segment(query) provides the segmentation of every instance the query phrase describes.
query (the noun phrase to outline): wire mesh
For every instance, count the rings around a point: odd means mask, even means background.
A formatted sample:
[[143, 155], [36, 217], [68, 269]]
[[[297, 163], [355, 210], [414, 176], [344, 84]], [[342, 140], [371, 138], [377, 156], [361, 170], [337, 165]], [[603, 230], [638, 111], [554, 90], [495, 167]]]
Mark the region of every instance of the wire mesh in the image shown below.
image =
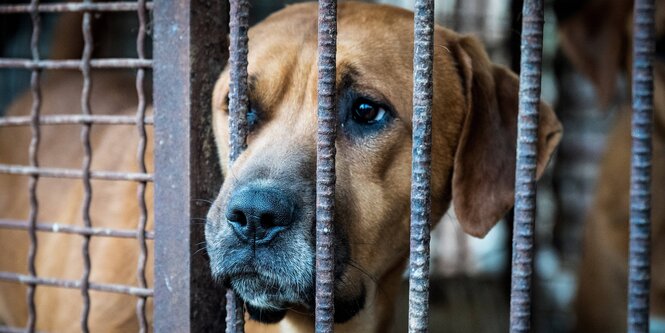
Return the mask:
[[[138, 297], [136, 312], [141, 332], [147, 332], [146, 299], [153, 296], [153, 289], [148, 287], [146, 276], [147, 256], [147, 240], [154, 240], [154, 233], [146, 229], [148, 214], [145, 195], [147, 183], [153, 182], [153, 175], [147, 171], [145, 158], [147, 141], [146, 126], [154, 124], [153, 117], [146, 115], [147, 100], [144, 82], [147, 70], [152, 69], [152, 61], [146, 57], [145, 46], [147, 23], [147, 11], [152, 10], [152, 2], [141, 0], [134, 2], [94, 3], [87, 1], [80, 3], [59, 3], [41, 4], [39, 0], [32, 0], [29, 5], [17, 4], [0, 5], [0, 14], [30, 13], [33, 29], [30, 44], [32, 59], [0, 58], [0, 68], [24, 69], [31, 71], [31, 84], [32, 104], [29, 116], [16, 116], [0, 117], [0, 127], [30, 126], [31, 134], [28, 156], [29, 165], [0, 164], [0, 174], [24, 175], [29, 177], [28, 189], [30, 213], [27, 221], [0, 218], [0, 229], [26, 230], [29, 236], [28, 268], [26, 274], [0, 271], [0, 280], [27, 285], [28, 320], [25, 328], [0, 327], [1, 332], [20, 331], [35, 332], [38, 322], [35, 303], [35, 291], [38, 286], [47, 286], [80, 290], [83, 304], [80, 326], [83, 332], [89, 331], [88, 319], [90, 311], [90, 290], [130, 295]], [[92, 196], [91, 179], [111, 181], [129, 181], [138, 182], [138, 201], [140, 214], [137, 229], [133, 230], [94, 227], [90, 217], [90, 207]], [[136, 238], [139, 245], [137, 269], [138, 286], [90, 282], [91, 262], [89, 244], [91, 237]], [[138, 172], [99, 171], [90, 169], [92, 158], [91, 127], [98, 124], [109, 125], [135, 125], [139, 136], [137, 151]], [[138, 59], [93, 59], [92, 12], [120, 12], [136, 11], [139, 21], [139, 27], [136, 39]], [[133, 69], [137, 70], [136, 87], [139, 102], [135, 116], [106, 115], [93, 115], [90, 102], [92, 83], [92, 69]], [[35, 266], [37, 251], [37, 232], [80, 235], [83, 239], [82, 255], [84, 266], [83, 274], [79, 280], [71, 280], [39, 276]], [[39, 204], [37, 194], [37, 186], [41, 177], [79, 179], [83, 182], [84, 194], [82, 209], [83, 226], [77, 226], [66, 223], [47, 223], [38, 221]], [[41, 13], [57, 13], [61, 12], [81, 12], [83, 17], [81, 29], [85, 44], [81, 59], [52, 60], [41, 59], [38, 48], [41, 32]], [[81, 96], [82, 114], [58, 115], [40, 115], [42, 100], [40, 79], [43, 71], [56, 69], [80, 70], [83, 78], [83, 88]], [[43, 125], [73, 125], [81, 125], [81, 141], [84, 153], [82, 169], [70, 169], [42, 167], [38, 161], [41, 129]]]

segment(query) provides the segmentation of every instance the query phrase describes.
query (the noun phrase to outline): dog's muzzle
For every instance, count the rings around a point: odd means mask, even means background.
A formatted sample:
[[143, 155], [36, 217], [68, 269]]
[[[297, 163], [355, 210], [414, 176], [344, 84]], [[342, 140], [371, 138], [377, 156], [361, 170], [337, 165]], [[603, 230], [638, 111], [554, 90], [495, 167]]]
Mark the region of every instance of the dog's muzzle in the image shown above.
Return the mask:
[[245, 301], [250, 313], [255, 312], [263, 322], [271, 322], [281, 320], [287, 308], [297, 306], [307, 308], [311, 307], [314, 281], [314, 259], [313, 242], [311, 230], [313, 214], [303, 207], [301, 197], [290, 187], [266, 181], [237, 186], [231, 190], [229, 195], [220, 194], [208, 213], [206, 228], [207, 249], [213, 276], [232, 289]]

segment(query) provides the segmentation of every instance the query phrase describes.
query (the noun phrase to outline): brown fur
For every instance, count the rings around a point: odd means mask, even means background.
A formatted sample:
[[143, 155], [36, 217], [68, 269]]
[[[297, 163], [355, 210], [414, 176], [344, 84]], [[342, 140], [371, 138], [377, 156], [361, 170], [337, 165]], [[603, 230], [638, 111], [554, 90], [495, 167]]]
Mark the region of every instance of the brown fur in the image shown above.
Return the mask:
[[[576, 306], [579, 332], [624, 332], [626, 326], [629, 198], [631, 137], [630, 132], [631, 122], [630, 109], [627, 105], [609, 136], [598, 180], [594, 203], [587, 218], [584, 237], [584, 248]], [[632, 1], [620, 0], [594, 0], [578, 14], [570, 19], [560, 23], [560, 29], [564, 50], [583, 73], [588, 74], [597, 87], [599, 98], [603, 103], [609, 102], [615, 93], [617, 75], [623, 70], [630, 76], [632, 44]], [[665, 63], [657, 58], [654, 62], [654, 126], [652, 172], [652, 266], [651, 313], [665, 318], [665, 208], [662, 204], [665, 199]], [[657, 38], [662, 38], [665, 33], [665, 1], [656, 1]]]
[[[388, 99], [397, 113], [393, 122], [378, 135], [359, 144], [350, 141], [340, 132], [337, 142], [337, 224], [347, 232], [353, 261], [365, 271], [345, 270], [345, 285], [338, 293], [353, 293], [361, 283], [367, 287], [366, 305], [362, 311], [348, 322], [336, 326], [336, 332], [384, 332], [390, 326], [394, 301], [408, 253], [409, 197], [410, 189], [413, 16], [410, 12], [392, 7], [346, 2], [339, 5], [338, 77], [353, 68], [361, 90]], [[432, 220], [437, 221], [453, 201], [457, 216], [466, 231], [477, 236], [484, 236], [512, 204], [513, 190], [517, 104], [517, 77], [506, 69], [492, 64], [478, 41], [437, 26], [435, 33], [435, 45], [432, 168]], [[230, 177], [240, 177], [258, 163], [269, 165], [274, 171], [303, 172], [303, 177], [311, 177], [312, 160], [315, 156], [316, 110], [316, 3], [289, 6], [250, 30], [249, 74], [257, 77], [251, 92], [252, 100], [260, 103], [266, 120], [260, 129], [250, 135], [247, 149], [232, 167], [228, 167], [228, 118], [226, 100], [229, 79], [228, 70], [223, 72], [215, 88], [212, 108], [216, 137], [224, 174]], [[74, 239], [66, 243], [40, 243], [39, 274], [50, 276], [62, 271], [70, 278], [80, 278], [80, 242], [75, 236], [42, 236]], [[91, 261], [115, 267], [94, 266], [92, 280], [132, 284], [134, 267], [137, 243], [107, 239], [115, 250]], [[50, 297], [37, 297], [40, 309], [49, 307], [51, 312], [40, 311], [39, 328], [76, 331], [79, 312], [68, 305], [79, 298], [77, 290], [61, 293], [51, 288], [39, 287], [41, 293], [52, 292]], [[44, 218], [72, 221], [77, 213], [81, 195], [81, 188], [51, 187], [41, 186], [44, 205], [53, 204], [53, 209], [44, 208]], [[538, 174], [542, 172], [561, 136], [561, 127], [550, 108], [542, 104], [539, 137]], [[25, 320], [24, 288], [1, 283], [0, 316], [20, 326]], [[102, 202], [93, 205], [93, 223], [131, 228], [139, 218], [135, 209], [116, 209]], [[2, 250], [14, 249], [16, 256], [2, 256], [1, 269], [24, 271], [25, 233], [0, 230]], [[278, 325], [264, 325], [248, 321], [247, 331], [311, 332], [313, 323], [311, 315], [290, 311]], [[53, 131], [41, 146], [41, 153], [68, 158], [72, 167], [79, 167], [80, 150], [63, 151], [62, 132]], [[113, 313], [123, 322], [107, 331], [123, 332], [136, 325], [132, 299], [105, 299], [104, 303], [119, 306]], [[106, 96], [116, 92], [133, 97], [121, 87], [114, 89], [97, 89], [99, 99], [92, 105], [111, 110], [121, 109], [116, 103], [132, 104], [133, 100]], [[115, 127], [106, 129], [96, 142], [95, 149], [108, 144], [117, 147], [129, 145], [129, 136]], [[57, 96], [77, 96], [79, 87], [67, 88], [60, 84], [44, 87], [45, 99], [55, 100]], [[0, 204], [16, 207], [11, 217], [26, 219], [27, 201], [12, 197], [0, 197]], [[132, 158], [120, 164], [110, 155], [100, 155], [94, 169], [132, 168]], [[129, 203], [135, 201], [135, 186], [118, 184], [108, 190]], [[10, 181], [8, 176], [0, 176], [3, 188], [15, 189], [1, 194], [24, 193], [27, 181]], [[2, 156], [25, 154], [27, 144], [8, 144], [2, 139]], [[69, 106], [44, 103], [45, 112], [62, 112]], [[58, 271], [50, 272], [44, 266], [53, 264], [53, 252], [66, 259], [57, 263]], [[91, 324], [109, 325], [107, 316], [91, 318]], [[25, 115], [28, 101], [24, 100], [14, 108]], [[221, 193], [228, 193], [234, 182], [226, 181]], [[78, 135], [78, 129], [73, 127], [71, 136]], [[26, 162], [12, 157], [8, 162]], [[124, 154], [134, 157], [133, 149]], [[51, 165], [45, 156], [42, 164]], [[92, 303], [101, 305], [101, 298]]]

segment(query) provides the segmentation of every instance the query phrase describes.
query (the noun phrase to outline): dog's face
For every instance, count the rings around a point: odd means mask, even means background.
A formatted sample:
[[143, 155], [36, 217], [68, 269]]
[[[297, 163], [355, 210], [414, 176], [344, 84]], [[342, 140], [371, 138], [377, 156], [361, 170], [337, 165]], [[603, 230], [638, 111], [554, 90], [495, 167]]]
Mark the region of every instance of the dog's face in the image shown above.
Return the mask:
[[[213, 275], [228, 284], [245, 301], [251, 316], [264, 322], [278, 321], [290, 307], [307, 311], [312, 310], [315, 263], [314, 235], [316, 190], [317, 74], [317, 4], [312, 3], [286, 7], [249, 31], [249, 90], [251, 110], [248, 115], [249, 133], [247, 148], [231, 166], [228, 161], [229, 141], [228, 110], [229, 72], [224, 70], [215, 88], [213, 100], [214, 129], [225, 176], [225, 182], [208, 215], [206, 237]], [[377, 298], [378, 285], [401, 274], [408, 252], [411, 152], [413, 17], [410, 12], [391, 7], [356, 3], [344, 3], [339, 6], [337, 66], [338, 126], [336, 165], [335, 256], [335, 318], [338, 323], [348, 320]], [[437, 27], [435, 41], [432, 171], [432, 219], [436, 222], [449, 206], [452, 196], [461, 225], [470, 233], [482, 237], [512, 204], [517, 80], [512, 73], [491, 64], [478, 42]], [[538, 161], [540, 174], [558, 140], [561, 127], [549, 108], [543, 107], [539, 143], [541, 151]]]

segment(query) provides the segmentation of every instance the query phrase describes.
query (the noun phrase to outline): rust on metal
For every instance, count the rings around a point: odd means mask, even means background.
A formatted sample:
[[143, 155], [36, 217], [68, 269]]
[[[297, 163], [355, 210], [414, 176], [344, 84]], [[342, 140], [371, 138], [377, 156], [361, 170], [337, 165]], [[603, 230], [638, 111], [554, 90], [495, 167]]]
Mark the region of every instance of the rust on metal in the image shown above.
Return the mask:
[[522, 18], [521, 56], [520, 75], [517, 149], [516, 156], [515, 200], [512, 254], [510, 317], [510, 332], [531, 332], [531, 287], [533, 268], [533, 242], [536, 207], [536, 181], [537, 139], [541, 85], [542, 44], [543, 28], [543, 0], [526, 0], [523, 7]]
[[[92, 57], [93, 46], [91, 21], [92, 17], [90, 12], [84, 12], [83, 17], [82, 27], [84, 42], [84, 50], [83, 50], [81, 71], [83, 76], [83, 86], [81, 96], [81, 106], [82, 114], [87, 116], [91, 115], [90, 98], [91, 90], [92, 86], [90, 61]], [[92, 197], [92, 188], [90, 174], [90, 170], [92, 159], [91, 133], [91, 124], [83, 124], [81, 131], [81, 138], [84, 154], [82, 169], [82, 179], [84, 191], [84, 196], [81, 211], [83, 225], [87, 228], [92, 228], [92, 223], [90, 216], [90, 208]], [[85, 333], [89, 331], [88, 323], [90, 310], [89, 281], [91, 266], [91, 261], [89, 251], [90, 235], [82, 235], [83, 239], [82, 245], [83, 271], [80, 284], [83, 303], [81, 318], [81, 330]], [[92, 0], [85, 0], [85, 3], [90, 3]]]
[[[0, 5], [0, 14], [39, 12], [43, 13], [50, 12], [81, 12], [104, 11], [108, 12], [127, 11], [137, 11], [139, 6], [136, 2], [117, 2], [113, 3], [61, 3], [39, 4], [34, 8], [30, 5], [14, 4]], [[147, 2], [145, 7], [150, 10], [153, 8], [152, 2]]]
[[433, 86], [432, 80], [433, 62], [434, 0], [418, 0], [415, 4], [414, 31], [413, 86], [412, 151], [410, 251], [409, 266], [409, 313], [408, 326], [409, 332], [428, 332], [429, 316], [429, 271], [431, 211], [431, 193], [430, 189], [431, 181], [432, 108]]
[[[54, 178], [65, 178], [80, 179], [84, 178], [84, 170], [38, 167], [15, 165], [0, 164], [0, 173], [22, 175], [27, 175]], [[144, 181], [153, 182], [153, 175], [146, 173], [130, 173], [106, 171], [89, 171], [89, 179], [111, 180], [135, 181], [142, 182]]]
[[[4, 281], [13, 282], [31, 285], [41, 285], [66, 288], [71, 289], [83, 289], [82, 281], [78, 280], [68, 280], [52, 278], [38, 277], [28, 275], [6, 272], [0, 272], [0, 281]], [[124, 294], [142, 297], [152, 296], [153, 293], [151, 289], [134, 287], [123, 285], [88, 282], [88, 289], [104, 292]]]
[[[38, 69], [61, 70], [65, 69], [70, 70], [82, 70], [83, 62], [79, 60], [35, 60], [8, 58], [0, 58], [0, 68], [11, 68], [31, 70]], [[152, 60], [146, 59], [110, 59], [91, 59], [89, 63], [90, 68], [99, 69], [122, 69], [145, 68], [152, 68]]]
[[[229, 159], [231, 164], [238, 158], [247, 145], [247, 114], [249, 106], [247, 64], [248, 66], [248, 38], [247, 34], [249, 27], [249, 0], [230, 0], [229, 30], [230, 34], [229, 57], [230, 74], [229, 101], [229, 112], [230, 144]], [[244, 332], [244, 308], [242, 300], [229, 288], [226, 293], [226, 333]]]
[[651, 184], [653, 113], [653, 62], [655, 47], [655, 11], [654, 0], [636, 0], [634, 8], [634, 24], [632, 78], [632, 143], [630, 201], [629, 279], [628, 284], [628, 333], [649, 333], [649, 299], [651, 269], [650, 265], [651, 253]]
[[204, 239], [203, 224], [194, 221], [205, 216], [209, 207], [205, 201], [215, 197], [221, 186], [222, 174], [212, 132], [210, 107], [214, 85], [227, 59], [228, 51], [228, 2], [213, 0], [156, 1], [153, 11], [153, 48], [153, 83], [158, 89], [154, 89], [155, 127], [155, 181], [154, 214], [155, 226], [154, 289], [154, 332], [220, 332], [224, 330], [224, 291], [212, 280], [208, 259], [199, 250]]
[[[138, 238], [138, 232], [131, 230], [121, 230], [106, 228], [88, 228], [76, 226], [68, 224], [50, 223], [36, 223], [34, 227], [36, 231], [56, 233], [71, 234], [85, 235], [106, 237], [127, 238]], [[0, 219], [0, 228], [23, 230], [29, 230], [30, 226], [26, 221], [21, 221], [6, 219]], [[145, 239], [154, 239], [154, 233], [149, 231], [145, 231]]]
[[[155, 122], [152, 116], [146, 116], [139, 120], [135, 117], [131, 116], [99, 115], [47, 115], [38, 117], [38, 125], [64, 125], [79, 124], [112, 125], [137, 125], [142, 122], [145, 125], [151, 125]], [[0, 117], [0, 127], [19, 126], [32, 125], [32, 116], [13, 116], [11, 117]]]
[[[29, 158], [30, 166], [34, 168], [39, 168], [38, 157], [38, 151], [40, 140], [40, 133], [39, 120], [41, 104], [40, 71], [34, 68], [31, 74], [31, 85], [30, 89], [32, 94], [31, 125], [31, 140], [29, 148]], [[30, 242], [28, 257], [28, 271], [31, 278], [35, 278], [37, 274], [35, 266], [35, 262], [38, 246], [36, 232], [36, 225], [39, 205], [37, 195], [37, 186], [40, 175], [31, 175], [29, 183], [29, 193], [30, 211], [28, 225], [28, 231]], [[31, 51], [34, 62], [39, 60], [40, 16], [37, 7], [39, 4], [39, 0], [32, 0], [29, 6], [33, 28], [33, 32], [31, 38]], [[36, 285], [33, 283], [28, 284], [27, 294], [28, 316], [27, 328], [28, 332], [34, 332], [36, 325], [36, 316], [35, 299]]]
[[[148, 216], [148, 211], [146, 203], [146, 191], [147, 181], [143, 180], [138, 183], [137, 196], [140, 215], [137, 230], [137, 237], [139, 248], [139, 255], [137, 265], [137, 280], [140, 288], [147, 288], [146, 270], [147, 258], [146, 228]], [[140, 173], [147, 173], [145, 158], [147, 142], [147, 137], [145, 123], [146, 105], [145, 82], [145, 68], [138, 68], [136, 76], [136, 86], [138, 98], [138, 103], [136, 115], [136, 123], [139, 140], [137, 148], [137, 159], [138, 169]], [[146, 0], [138, 0], [137, 14], [139, 21], [139, 29], [137, 34], [136, 47], [139, 60], [145, 60], [146, 14]], [[148, 331], [148, 324], [146, 316], [146, 308], [147, 296], [138, 297], [136, 308], [140, 332], [144, 333]]]
[[335, 166], [337, 117], [336, 84], [337, 15], [337, 0], [332, 0], [319, 0], [318, 25], [318, 113], [316, 187], [316, 254], [315, 329], [316, 333], [332, 332], [334, 323], [334, 287], [335, 279], [334, 272], [335, 256], [333, 244], [334, 232], [335, 202], [335, 185], [336, 181]]

